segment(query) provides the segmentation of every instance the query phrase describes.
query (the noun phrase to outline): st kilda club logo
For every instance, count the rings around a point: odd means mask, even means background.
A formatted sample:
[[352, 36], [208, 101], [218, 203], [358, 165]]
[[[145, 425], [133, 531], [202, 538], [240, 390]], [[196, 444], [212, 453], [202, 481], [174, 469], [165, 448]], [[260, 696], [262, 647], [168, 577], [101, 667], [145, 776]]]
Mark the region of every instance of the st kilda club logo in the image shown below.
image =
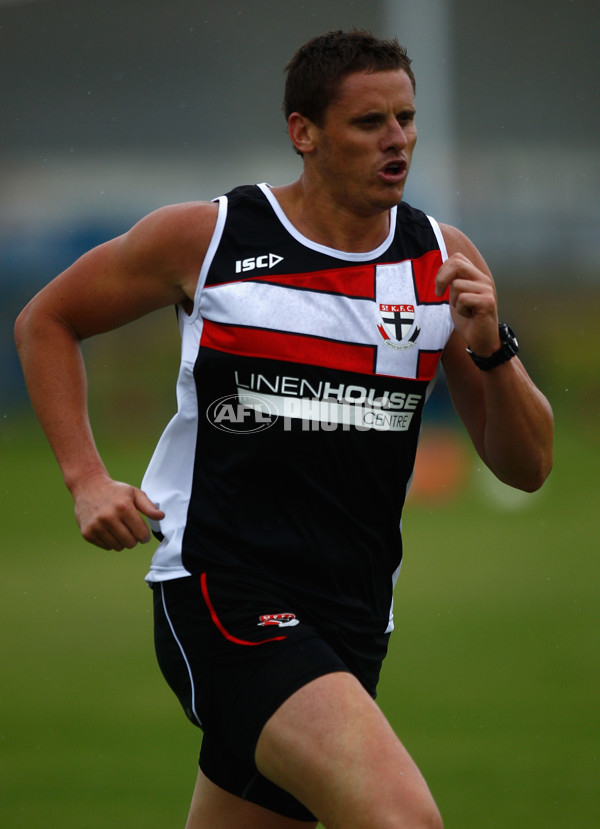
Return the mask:
[[393, 304], [379, 303], [379, 309], [381, 324], [377, 325], [378, 330], [384, 341], [386, 346], [397, 349], [407, 349], [413, 347], [420, 333], [420, 329], [416, 325], [415, 305], [411, 304]]

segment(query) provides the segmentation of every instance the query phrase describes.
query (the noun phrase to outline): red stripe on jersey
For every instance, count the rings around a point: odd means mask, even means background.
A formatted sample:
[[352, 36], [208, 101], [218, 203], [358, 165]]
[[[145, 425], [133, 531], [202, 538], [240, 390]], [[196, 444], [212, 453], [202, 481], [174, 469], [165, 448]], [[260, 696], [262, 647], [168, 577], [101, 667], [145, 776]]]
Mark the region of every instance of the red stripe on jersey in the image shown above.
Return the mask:
[[276, 275], [265, 275], [252, 280], [255, 281], [263, 281], [273, 284], [277, 284], [293, 288], [303, 288], [315, 291], [343, 295], [355, 298], [364, 298], [375, 299], [375, 265], [366, 265], [364, 266], [356, 266], [312, 272]]
[[241, 356], [256, 357], [351, 371], [366, 374], [374, 374], [375, 356], [375, 346], [351, 344], [298, 334], [238, 326], [224, 325], [205, 319], [200, 346]]
[[201, 573], [201, 588], [203, 597], [211, 616], [213, 622], [221, 634], [229, 641], [235, 644], [246, 646], [254, 646], [264, 644], [270, 642], [283, 640], [287, 638], [285, 635], [257, 641], [249, 641], [240, 639], [229, 633], [220, 620], [209, 596], [206, 580], [206, 573]]
[[435, 277], [442, 264], [441, 252], [438, 250], [432, 250], [417, 259], [413, 260], [413, 270], [416, 296], [418, 304], [427, 304], [448, 302], [449, 296], [449, 289], [447, 289], [441, 297], [435, 294]]
[[434, 377], [442, 352], [443, 351], [419, 351], [417, 374], [417, 379], [429, 381]]
[[226, 284], [232, 284], [242, 282], [252, 282], [274, 284], [292, 288], [306, 289], [356, 298], [375, 299], [375, 265], [354, 266], [317, 271], [285, 274], [266, 274], [240, 279], [227, 280], [206, 286], [206, 290]]

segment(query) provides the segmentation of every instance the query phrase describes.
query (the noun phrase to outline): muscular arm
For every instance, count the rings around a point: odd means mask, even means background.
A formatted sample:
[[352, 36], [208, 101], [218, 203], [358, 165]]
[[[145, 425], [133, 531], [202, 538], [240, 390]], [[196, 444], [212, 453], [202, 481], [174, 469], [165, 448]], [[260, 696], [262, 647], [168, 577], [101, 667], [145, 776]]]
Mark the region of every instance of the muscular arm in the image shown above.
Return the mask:
[[216, 205], [188, 204], [164, 208], [146, 217], [127, 233], [88, 252], [37, 294], [20, 314], [15, 325], [15, 337], [31, 401], [59, 464], [66, 484], [74, 499], [76, 516], [84, 538], [102, 548], [119, 550], [149, 540], [148, 528], [140, 513], [158, 520], [163, 515], [139, 489], [111, 479], [96, 449], [87, 413], [87, 382], [80, 346], [81, 340], [116, 328], [166, 305], [192, 302], [198, 276], [216, 219]]
[[454, 405], [465, 426], [479, 455], [500, 480], [519, 489], [534, 491], [542, 485], [552, 467], [553, 417], [548, 402], [529, 377], [522, 363], [517, 357], [487, 372], [479, 370], [472, 362], [466, 351], [467, 344], [478, 356], [489, 356], [499, 348], [497, 300], [493, 279], [485, 262], [473, 244], [458, 230], [444, 225], [443, 231], [450, 256], [436, 276], [436, 284], [439, 295], [449, 288], [451, 309], [455, 330], [444, 352], [443, 363]]

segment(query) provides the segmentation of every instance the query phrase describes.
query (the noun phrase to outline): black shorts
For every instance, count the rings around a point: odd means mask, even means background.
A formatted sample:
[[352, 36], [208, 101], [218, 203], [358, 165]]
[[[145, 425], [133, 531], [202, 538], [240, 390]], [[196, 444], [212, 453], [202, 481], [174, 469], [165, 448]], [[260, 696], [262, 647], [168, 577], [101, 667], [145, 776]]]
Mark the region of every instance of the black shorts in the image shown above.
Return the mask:
[[319, 676], [338, 671], [352, 672], [374, 697], [381, 663], [387, 647], [387, 636], [369, 637], [328, 628], [283, 590], [253, 575], [228, 571], [205, 573], [154, 585], [155, 647], [160, 668], [192, 723], [202, 728], [204, 734], [200, 756], [200, 768], [209, 779], [227, 791], [290, 818], [314, 821], [314, 816], [294, 798], [260, 775], [254, 761], [255, 747], [264, 724], [283, 702], [301, 687]]

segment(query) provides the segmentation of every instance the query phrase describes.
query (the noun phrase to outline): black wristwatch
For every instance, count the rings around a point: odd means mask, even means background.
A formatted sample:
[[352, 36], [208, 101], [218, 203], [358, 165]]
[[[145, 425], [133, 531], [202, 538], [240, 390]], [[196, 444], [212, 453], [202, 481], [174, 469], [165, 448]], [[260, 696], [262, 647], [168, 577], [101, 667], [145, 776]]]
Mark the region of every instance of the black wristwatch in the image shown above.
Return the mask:
[[481, 370], [488, 371], [508, 361], [518, 353], [519, 347], [516, 337], [512, 329], [505, 323], [500, 323], [499, 328], [499, 334], [501, 342], [501, 347], [494, 353], [487, 357], [482, 357], [477, 355], [469, 348], [466, 349], [472, 360]]

